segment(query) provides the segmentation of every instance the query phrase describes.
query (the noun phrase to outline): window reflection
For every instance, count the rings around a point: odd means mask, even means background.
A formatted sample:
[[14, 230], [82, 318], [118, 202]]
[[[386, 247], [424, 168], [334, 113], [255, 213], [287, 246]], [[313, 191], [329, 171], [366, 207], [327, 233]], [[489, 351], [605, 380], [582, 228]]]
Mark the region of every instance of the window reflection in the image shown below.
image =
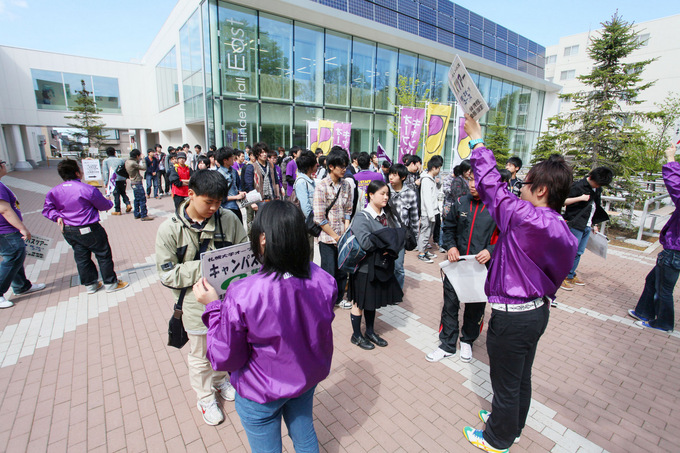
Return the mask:
[[325, 99], [327, 105], [349, 106], [349, 79], [350, 63], [351, 39], [346, 35], [329, 31], [326, 34], [325, 69], [324, 77], [325, 83]]
[[324, 36], [323, 29], [310, 25], [296, 23], [295, 28], [295, 64], [294, 69], [295, 101], [316, 104], [322, 104], [323, 100], [324, 50]]
[[356, 38], [353, 40], [352, 57], [351, 87], [352, 107], [362, 108], [373, 109], [373, 92], [376, 76], [375, 60], [376, 62], [376, 45], [372, 42]]
[[397, 82], [397, 66], [398, 54], [396, 48], [385, 46], [379, 44], [377, 51], [376, 69], [375, 78], [375, 110], [392, 111], [395, 98], [395, 89]]
[[121, 111], [119, 99], [119, 93], [118, 80], [115, 78], [96, 76], [92, 76], [93, 88], [95, 95], [95, 101], [98, 108], [102, 109], [102, 113], [120, 113]]
[[281, 19], [265, 14], [260, 14], [260, 87], [262, 98], [291, 100], [292, 70], [291, 66], [292, 60], [292, 51], [293, 29], [291, 20]]
[[157, 86], [158, 106], [160, 111], [164, 110], [179, 103], [179, 88], [177, 70], [177, 64], [175, 47], [173, 47], [159, 63], [156, 67], [156, 76]]
[[31, 71], [33, 82], [33, 87], [38, 109], [45, 110], [66, 110], [66, 102], [62, 77], [60, 72], [49, 71], [32, 69]]

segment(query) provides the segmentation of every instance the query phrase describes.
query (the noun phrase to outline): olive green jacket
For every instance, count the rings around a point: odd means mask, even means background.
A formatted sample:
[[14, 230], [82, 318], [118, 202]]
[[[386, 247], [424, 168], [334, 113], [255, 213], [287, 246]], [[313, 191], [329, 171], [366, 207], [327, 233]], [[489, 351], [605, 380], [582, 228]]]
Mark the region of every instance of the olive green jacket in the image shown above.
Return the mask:
[[158, 230], [155, 244], [157, 270], [160, 276], [161, 284], [173, 290], [173, 304], [177, 301], [182, 288], [188, 288], [183, 301], [183, 321], [185, 329], [189, 334], [200, 335], [207, 333], [207, 329], [201, 318], [205, 307], [198, 302], [193, 293], [192, 287], [201, 277], [201, 266], [200, 259], [193, 260], [203, 240], [209, 239], [207, 250], [213, 250], [230, 245], [246, 242], [247, 236], [243, 226], [235, 214], [227, 209], [220, 208], [222, 230], [224, 237], [220, 237], [219, 225], [214, 214], [202, 230], [193, 228], [184, 216], [189, 199], [180, 205], [177, 212], [173, 216], [162, 223]]

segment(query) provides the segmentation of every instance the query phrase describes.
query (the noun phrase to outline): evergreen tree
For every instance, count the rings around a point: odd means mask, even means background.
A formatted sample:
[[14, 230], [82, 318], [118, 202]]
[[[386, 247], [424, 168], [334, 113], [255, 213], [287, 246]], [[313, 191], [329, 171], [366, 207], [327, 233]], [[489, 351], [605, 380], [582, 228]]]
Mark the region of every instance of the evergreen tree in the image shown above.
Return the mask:
[[497, 163], [499, 169], [505, 168], [505, 163], [509, 157], [510, 148], [509, 147], [509, 139], [506, 125], [504, 124], [503, 115], [499, 110], [497, 110], [492, 124], [488, 124], [484, 139], [485, 145], [488, 149], [492, 150], [496, 159]]
[[587, 54], [593, 61], [593, 68], [590, 73], [577, 78], [586, 85], [586, 90], [560, 95], [561, 99], [573, 102], [573, 109], [550, 119], [551, 129], [539, 142], [541, 153], [552, 146], [556, 150], [571, 157], [577, 174], [584, 174], [595, 166], [605, 165], [611, 167], [617, 175], [627, 177], [631, 172], [624, 164], [625, 156], [644, 145], [645, 134], [639, 125], [640, 121], [652, 118], [654, 114], [644, 113], [629, 109], [624, 110], [622, 106], [635, 106], [642, 102], [638, 97], [641, 92], [650, 87], [653, 83], [642, 83], [641, 73], [653, 59], [628, 63], [628, 56], [642, 45], [632, 24], [625, 21], [616, 13], [610, 20], [603, 23], [603, 30], [593, 38]]
[[75, 99], [76, 106], [70, 108], [76, 113], [72, 116], [67, 116], [64, 118], [73, 119], [74, 123], [68, 123], [68, 126], [78, 129], [80, 131], [73, 134], [77, 139], [87, 138], [87, 147], [99, 147], [106, 138], [102, 133], [105, 126], [101, 116], [97, 115], [102, 110], [96, 107], [96, 104], [91, 92], [86, 89], [85, 81], [81, 79], [82, 90], [76, 91], [77, 95]]

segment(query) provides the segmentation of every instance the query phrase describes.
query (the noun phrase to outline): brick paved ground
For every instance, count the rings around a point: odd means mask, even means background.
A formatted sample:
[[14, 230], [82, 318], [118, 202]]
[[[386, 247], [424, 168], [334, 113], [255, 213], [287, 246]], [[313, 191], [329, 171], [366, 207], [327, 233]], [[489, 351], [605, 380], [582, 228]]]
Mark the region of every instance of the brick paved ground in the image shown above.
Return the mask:
[[[111, 295], [86, 296], [82, 286], [71, 286], [77, 273], [70, 248], [63, 241], [56, 226], [40, 215], [45, 192], [59, 180], [54, 167], [24, 174], [12, 173], [2, 180], [17, 193], [30, 231], [55, 238], [46, 260], [27, 259], [28, 278], [48, 284], [46, 291], [13, 299], [17, 306], [0, 312], [0, 451], [17, 452], [249, 451], [245, 435], [231, 402], [224, 405], [227, 421], [216, 428], [205, 425], [195, 405], [195, 397], [187, 379], [186, 352], [165, 346], [167, 323], [173, 302], [169, 291], [159, 284], [153, 265], [155, 232], [163, 219], [142, 223], [127, 215], [119, 217], [104, 216], [119, 276], [132, 282], [128, 289]], [[680, 353], [680, 336], [634, 328], [625, 311], [634, 306], [655, 256], [616, 248], [605, 262], [587, 252], [578, 270], [589, 285], [558, 294], [559, 307], [551, 311], [550, 325], [541, 341], [534, 368], [532, 413], [519, 443], [511, 451], [678, 451], [680, 443]], [[388, 348], [364, 351], [349, 343], [351, 331], [348, 311], [339, 311], [334, 325], [335, 351], [331, 376], [318, 386], [314, 412], [316, 429], [324, 452], [440, 452], [477, 451], [461, 436], [464, 425], [482, 426], [475, 413], [481, 408], [490, 409], [490, 390], [484, 332], [474, 347], [474, 361], [464, 365], [456, 356], [431, 365], [423, 356], [436, 345], [442, 290], [437, 265], [420, 263], [411, 252], [406, 257], [406, 299], [401, 305], [383, 310], [376, 323], [377, 331], [391, 343]], [[162, 216], [172, 209], [171, 199], [150, 200], [151, 214]], [[283, 447], [292, 452], [292, 443], [286, 435]]]

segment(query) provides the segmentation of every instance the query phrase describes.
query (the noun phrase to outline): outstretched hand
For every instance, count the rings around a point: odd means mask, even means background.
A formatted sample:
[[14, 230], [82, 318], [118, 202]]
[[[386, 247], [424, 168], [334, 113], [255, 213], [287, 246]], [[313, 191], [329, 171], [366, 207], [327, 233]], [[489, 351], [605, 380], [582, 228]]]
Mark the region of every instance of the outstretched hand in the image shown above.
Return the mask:
[[676, 146], [673, 144], [665, 150], [665, 154], [668, 161], [669, 162], [675, 161], [675, 154], [677, 150]]
[[214, 301], [219, 299], [218, 295], [216, 291], [205, 278], [201, 278], [193, 287], [193, 291], [197, 301], [203, 305], [206, 305]]
[[467, 133], [471, 140], [481, 139], [482, 137], [481, 127], [478, 121], [474, 119], [468, 114], [466, 112], [465, 117], [464, 131]]

